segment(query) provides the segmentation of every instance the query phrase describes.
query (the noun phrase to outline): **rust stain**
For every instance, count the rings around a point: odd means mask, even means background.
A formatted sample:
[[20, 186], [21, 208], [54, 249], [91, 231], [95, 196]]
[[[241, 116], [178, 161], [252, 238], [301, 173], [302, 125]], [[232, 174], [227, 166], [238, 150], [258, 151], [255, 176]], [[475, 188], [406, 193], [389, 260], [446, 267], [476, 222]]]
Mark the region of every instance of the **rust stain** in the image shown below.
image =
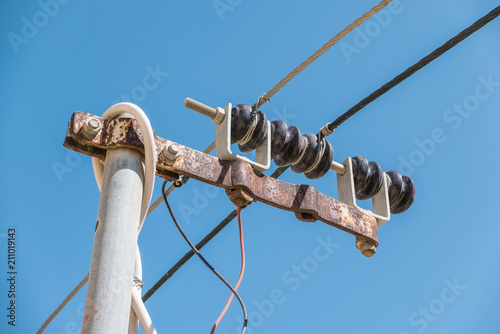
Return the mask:
[[97, 309], [95, 309], [95, 304], [94, 300], [90, 297], [87, 297], [86, 303], [86, 307], [85, 312], [83, 318], [82, 329], [82, 333], [88, 333], [90, 324], [93, 322], [98, 321], [102, 319], [102, 312], [101, 312]]
[[[174, 142], [155, 136], [156, 152], [158, 159], [156, 169], [158, 175], [173, 181], [177, 175], [184, 175], [209, 184], [226, 189], [233, 201], [244, 203], [254, 199], [281, 209], [294, 212], [299, 219], [305, 221], [313, 221], [318, 220], [364, 239], [369, 240], [378, 245], [376, 219], [362, 211], [347, 205], [320, 192], [314, 187], [307, 185], [296, 185], [272, 178], [254, 170], [247, 164], [241, 161], [225, 161], [182, 145], [178, 144], [180, 155], [175, 161], [168, 160], [160, 153], [165, 145]], [[106, 150], [119, 147], [126, 147], [144, 153], [144, 146], [142, 140], [142, 134], [136, 120], [128, 118], [115, 119], [110, 121], [84, 112], [75, 112], [72, 116], [65, 139], [64, 146], [78, 152], [104, 159]], [[102, 127], [96, 136], [89, 141], [82, 132], [82, 124], [91, 117], [96, 117], [101, 121]]]

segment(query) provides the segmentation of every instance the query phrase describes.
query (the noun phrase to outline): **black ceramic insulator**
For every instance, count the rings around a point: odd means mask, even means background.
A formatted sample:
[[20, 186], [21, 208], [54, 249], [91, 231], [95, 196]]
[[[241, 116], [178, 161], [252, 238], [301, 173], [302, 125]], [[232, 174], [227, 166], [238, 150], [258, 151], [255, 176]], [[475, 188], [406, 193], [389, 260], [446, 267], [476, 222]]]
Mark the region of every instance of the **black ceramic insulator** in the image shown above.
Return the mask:
[[326, 174], [329, 170], [331, 166], [333, 159], [333, 154], [334, 152], [332, 147], [330, 143], [326, 140], [324, 140], [324, 143], [325, 147], [324, 152], [317, 166], [311, 171], [304, 174], [307, 178], [312, 179], [316, 179], [320, 178]]
[[307, 133], [302, 136], [303, 143], [301, 144], [306, 146], [302, 148], [306, 152], [301, 152], [302, 156], [299, 161], [294, 164], [290, 166], [293, 172], [298, 173], [302, 173], [312, 166], [314, 164], [318, 151], [318, 140], [317, 136], [311, 133]]
[[[284, 121], [280, 120], [276, 120], [269, 123], [271, 127], [271, 157], [277, 166], [284, 166], [291, 165], [291, 169], [296, 173], [302, 173], [310, 169], [315, 163], [321, 148], [318, 142], [317, 136], [311, 133], [302, 135], [299, 129], [295, 126], [288, 127]], [[268, 129], [268, 123], [265, 114], [259, 110], [254, 114], [250, 105], [246, 104], [239, 104], [232, 108], [231, 141], [232, 144], [240, 142], [244, 138], [246, 133], [255, 125], [253, 132], [246, 144], [243, 145], [239, 144], [239, 150], [243, 152], [250, 152], [260, 146], [266, 137]], [[316, 179], [325, 175], [330, 168], [333, 158], [333, 149], [331, 145], [328, 141], [324, 140], [324, 146], [323, 154], [318, 158], [319, 160], [314, 168], [304, 175], [311, 179]], [[253, 117], [256, 117], [255, 122]]]
[[388, 190], [389, 194], [389, 200], [391, 212], [393, 214], [397, 214], [401, 213], [405, 211], [411, 206], [415, 199], [416, 189], [414, 184], [411, 178], [407, 176], [401, 176], [400, 172], [394, 171], [389, 171], [385, 173], [389, 176], [391, 183]]
[[[275, 164], [280, 167], [288, 165], [294, 161], [298, 158], [301, 152], [302, 145], [302, 136], [300, 130], [295, 126], [287, 127], [287, 132], [284, 145], [282, 149], [274, 159]], [[273, 140], [273, 138], [270, 139]]]
[[372, 161], [368, 162], [366, 158], [362, 156], [357, 156], [352, 158], [353, 166], [353, 172], [356, 194], [356, 198], [359, 200], [365, 200], [370, 198], [374, 196], [380, 189], [382, 185], [383, 181], [383, 173], [379, 164]]
[[[240, 151], [247, 153], [252, 151], [259, 147], [265, 139], [268, 131], [268, 124], [266, 115], [262, 111], [258, 110], [253, 117], [257, 117], [255, 128], [248, 142], [243, 145], [238, 145]], [[253, 118], [252, 121], [253, 123]]]
[[231, 113], [232, 122], [231, 123], [231, 144], [236, 143], [242, 139], [249, 129], [251, 127], [253, 118], [251, 105], [247, 104], [239, 104], [232, 108]]
[[287, 130], [287, 126], [284, 120], [276, 120], [271, 122], [271, 159], [274, 159], [283, 149], [286, 140]]

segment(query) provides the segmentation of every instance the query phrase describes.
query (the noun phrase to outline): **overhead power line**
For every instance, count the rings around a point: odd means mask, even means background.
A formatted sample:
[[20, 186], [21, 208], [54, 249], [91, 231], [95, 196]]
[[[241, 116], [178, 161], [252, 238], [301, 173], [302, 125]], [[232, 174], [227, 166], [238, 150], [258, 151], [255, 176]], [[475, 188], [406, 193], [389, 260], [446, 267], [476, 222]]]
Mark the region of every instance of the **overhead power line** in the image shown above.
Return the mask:
[[[182, 267], [185, 263], [195, 255], [195, 251], [190, 250], [157, 281], [143, 296], [143, 301], [146, 302], [156, 291]], [[237, 210], [235, 209], [230, 213], [209, 233], [196, 245], [196, 249], [200, 250], [234, 219], [237, 215]], [[283, 174], [288, 168], [288, 166], [278, 168], [272, 173], [271, 177], [277, 178]], [[248, 206], [242, 206], [241, 208], [242, 210]]]
[[88, 273], [84, 278], [70, 293], [56, 309], [49, 317], [40, 328], [37, 332], [36, 334], [41, 334], [46, 328], [50, 323], [57, 315], [67, 304], [86, 283], [88, 281], [89, 275]]
[[[168, 201], [167, 197], [165, 193], [165, 186], [167, 182], [166, 179], [162, 186], [162, 195], [165, 203], [173, 221], [182, 236], [188, 244], [192, 250], [206, 266], [212, 272], [231, 290], [232, 294], [236, 297], [240, 304], [242, 309], [244, 320], [241, 334], [244, 334], [246, 330], [248, 320], [247, 311], [245, 305], [243, 301], [239, 295], [236, 290], [239, 286], [240, 280], [238, 280], [237, 286], [233, 287], [202, 255], [197, 248], [193, 244], [185, 233], [182, 228], [178, 222]], [[244, 251], [242, 246], [242, 257], [243, 269], [244, 267]], [[217, 326], [218, 321], [212, 330], [212, 334]], [[240, 208], [236, 211], [239, 212]]]
[[[417, 63], [370, 95], [337, 119], [333, 122], [328, 124], [333, 124], [337, 127], [354, 114], [368, 104], [405, 79], [400, 80], [403, 75], [413, 69], [413, 73], [409, 74], [408, 77], [444, 53], [448, 50], [495, 18], [500, 14], [500, 6], [488, 14], [458, 35], [451, 39], [442, 46]], [[189, 251], [149, 290], [146, 293], [143, 298], [144, 302], [150, 298], [164, 283], [194, 255], [194, 252]], [[197, 249], [201, 249], [231, 221], [236, 217], [236, 210], [234, 210], [215, 228], [204, 238], [196, 245]], [[276, 178], [286, 171], [287, 167], [280, 167], [271, 176]], [[273, 95], [291, 79], [282, 84], [280, 88], [274, 89], [280, 85], [278, 83], [271, 91]], [[355, 110], [356, 106], [360, 108], [351, 115], [347, 114], [352, 110]], [[368, 98], [375, 96], [372, 101], [368, 101]], [[394, 82], [394, 84], [391, 88], [387, 85]], [[424, 61], [428, 62], [424, 65], [422, 65]], [[383, 88], [388, 90], [382, 92]], [[399, 82], [394, 81], [398, 78]], [[334, 122], [340, 122], [338, 124]]]
[[[393, 1], [394, 0], [383, 0], [378, 4], [353, 22], [336, 35], [307, 59], [298, 66], [270, 90], [261, 97], [253, 107], [257, 110], [264, 102], [268, 102], [271, 97], [291, 80], [299, 73], [308, 66], [349, 33]], [[144, 302], [148, 300], [170, 277], [192, 257], [196, 253], [191, 250], [184, 255], [151, 289], [147, 291], [143, 297]], [[236, 217], [236, 210], [233, 210], [229, 215], [204, 238], [195, 246], [199, 250], [204, 246], [228, 224]], [[288, 167], [277, 168], [271, 176], [276, 178], [286, 171]], [[161, 202], [161, 195], [153, 204], [150, 209], [151, 213]], [[206, 154], [208, 149], [212, 150], [216, 142], [213, 142], [205, 151]], [[171, 186], [166, 192], [173, 190]]]
[[494, 19], [500, 15], [500, 6], [499, 6], [449, 40], [400, 74], [391, 80], [362, 100], [332, 122], [327, 124], [321, 131], [322, 136], [330, 135], [339, 126], [362, 109], [375, 100], [424, 67], [442, 55]]
[[[245, 259], [244, 242], [242, 225], [241, 216], [241, 206], [237, 208], [237, 212], [239, 232], [240, 239], [241, 259], [241, 265], [240, 274], [236, 284], [235, 283], [234, 289], [237, 290], [242, 281], [244, 273], [245, 267]], [[212, 327], [211, 334], [213, 334], [218, 326], [220, 322], [226, 313], [232, 301], [234, 294], [231, 294], [226, 304], [221, 313]]]
[[260, 97], [253, 107], [256, 111], [264, 102], [269, 102], [270, 98], [304, 69], [322, 55], [345, 36], [388, 5], [394, 0], [383, 0], [378, 4], [361, 16], [342, 30], [308, 58], [299, 65], [269, 91]]
[[[340, 32], [291, 72], [268, 92], [263, 99], [259, 99], [258, 103], [266, 102], [278, 91], [299, 73], [346, 35], [375, 14], [394, 0], [384, 0], [352, 23]], [[37, 333], [42, 333], [43, 331], [72, 298], [83, 286], [88, 280], [88, 274], [55, 310], [44, 323]], [[143, 300], [146, 301], [171, 275], [195, 254], [189, 252], [168, 272], [144, 295]], [[234, 210], [208, 235], [197, 245], [197, 249], [200, 249], [228, 224], [236, 215], [236, 210]], [[150, 207], [147, 213], [149, 215], [163, 200], [163, 193]], [[209, 153], [215, 148], [215, 140], [204, 151], [204, 153]], [[275, 172], [279, 177], [288, 167], [278, 168]], [[167, 197], [176, 188], [172, 184], [166, 192]]]
[[[321, 132], [323, 136], [331, 134], [337, 127], [372, 102], [425, 66], [446, 52], [500, 15], [500, 6], [499, 6], [454, 37], [412, 66], [374, 92], [354, 106], [335, 120], [324, 127]], [[384, 0], [370, 10], [339, 33], [291, 72], [268, 92], [263, 95], [253, 107], [257, 108], [265, 102], [266, 102], [278, 91], [299, 73], [346, 35], [375, 14], [389, 4], [393, 0]], [[190, 251], [183, 256], [143, 297], [144, 302], [150, 298], [162, 284], [166, 282], [173, 274], [196, 253]], [[51, 322], [88, 280], [88, 274], [73, 290], [48, 318], [37, 332], [37, 334], [42, 333]], [[205, 245], [227, 225], [230, 221], [236, 217], [236, 210], [234, 210], [195, 247], [201, 249]], [[149, 215], [162, 201], [163, 193], [150, 207], [148, 213]], [[270, 176], [278, 178], [287, 168], [286, 167], [280, 167]], [[215, 142], [212, 142], [203, 152], [208, 153], [214, 149]], [[172, 185], [166, 192], [166, 196], [175, 189]]]

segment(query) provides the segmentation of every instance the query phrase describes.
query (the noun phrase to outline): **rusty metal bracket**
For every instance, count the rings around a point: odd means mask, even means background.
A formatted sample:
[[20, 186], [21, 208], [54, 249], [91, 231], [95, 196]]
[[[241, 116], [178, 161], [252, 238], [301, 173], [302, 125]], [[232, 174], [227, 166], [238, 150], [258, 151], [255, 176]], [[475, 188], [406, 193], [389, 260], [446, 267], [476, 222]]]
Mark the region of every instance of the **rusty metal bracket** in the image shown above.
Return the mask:
[[[314, 186], [293, 184], [272, 178], [254, 170], [249, 164], [239, 160], [233, 161], [222, 160], [204, 153], [159, 137], [155, 136], [156, 152], [158, 158], [156, 168], [157, 175], [171, 181], [175, 181], [182, 175], [225, 189], [233, 202], [242, 203], [248, 203], [251, 199], [262, 202], [280, 209], [294, 212], [298, 219], [311, 222], [318, 220], [352, 234], [356, 236], [356, 245], [366, 257], [374, 254], [378, 245], [377, 228], [377, 220], [369, 214], [330, 197], [320, 192]], [[110, 121], [84, 112], [75, 112], [70, 120], [64, 144], [66, 148], [105, 160], [106, 150], [121, 147], [128, 147], [144, 153], [142, 134], [135, 120], [125, 118], [115, 119]], [[102, 126], [93, 137], [89, 137], [83, 129], [84, 125], [91, 117], [99, 120]], [[176, 154], [173, 160], [169, 154], [162, 153], [167, 149], [171, 151], [174, 144]]]

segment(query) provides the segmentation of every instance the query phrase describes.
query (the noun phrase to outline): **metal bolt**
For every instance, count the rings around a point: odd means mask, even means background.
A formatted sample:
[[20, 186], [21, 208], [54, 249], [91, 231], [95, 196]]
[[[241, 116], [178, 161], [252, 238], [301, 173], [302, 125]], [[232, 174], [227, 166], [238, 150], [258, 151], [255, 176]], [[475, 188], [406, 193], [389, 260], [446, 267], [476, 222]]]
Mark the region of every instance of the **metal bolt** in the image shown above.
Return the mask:
[[375, 244], [370, 241], [366, 241], [361, 247], [361, 251], [364, 256], [369, 257], [373, 256], [376, 252], [376, 249]]
[[82, 126], [82, 130], [84, 134], [88, 139], [92, 139], [95, 137], [102, 127], [101, 121], [98, 119], [94, 117], [88, 119], [84, 122]]
[[179, 154], [180, 149], [178, 145], [174, 143], [170, 144], [166, 144], [163, 148], [161, 152], [162, 152], [162, 156], [166, 159], [170, 161], [175, 161], [179, 155], [180, 153]]
[[370, 240], [364, 239], [357, 237], [356, 240], [356, 247], [361, 251], [364, 256], [368, 257], [372, 257], [376, 252], [376, 246], [374, 242]]
[[171, 154], [176, 155], [179, 153], [179, 148], [177, 144], [171, 144], [168, 148], [168, 150]]

